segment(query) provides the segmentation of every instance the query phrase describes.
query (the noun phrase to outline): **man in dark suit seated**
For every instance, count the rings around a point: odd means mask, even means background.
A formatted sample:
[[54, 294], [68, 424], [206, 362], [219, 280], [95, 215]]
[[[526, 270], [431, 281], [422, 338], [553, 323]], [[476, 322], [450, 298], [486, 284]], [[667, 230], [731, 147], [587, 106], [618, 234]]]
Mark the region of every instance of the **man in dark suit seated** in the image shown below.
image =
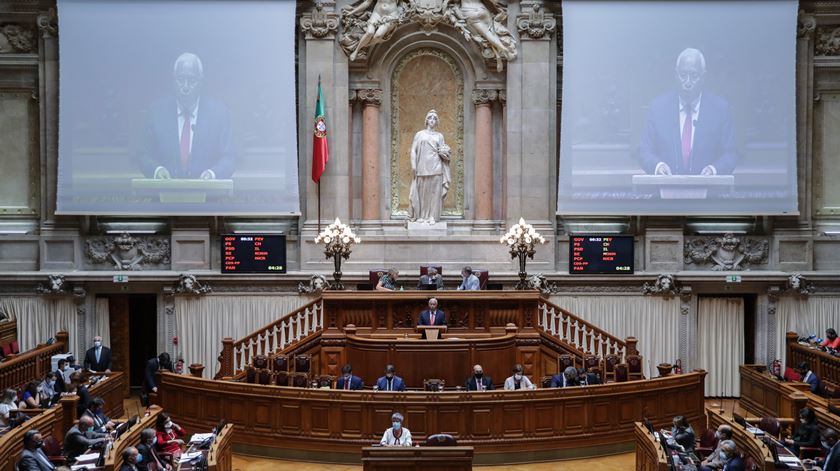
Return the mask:
[[363, 390], [363, 383], [362, 378], [352, 375], [352, 368], [350, 364], [346, 364], [342, 369], [342, 376], [336, 381], [336, 389], [351, 390]]
[[487, 376], [484, 376], [483, 367], [477, 363], [473, 368], [474, 374], [466, 380], [466, 389], [469, 391], [482, 391], [493, 390], [494, 386], [491, 377]]
[[134, 447], [128, 447], [123, 451], [122, 455], [123, 463], [120, 468], [120, 471], [138, 471], [139, 469], [137, 463], [139, 455], [138, 449]]
[[96, 372], [111, 372], [112, 362], [111, 349], [102, 345], [102, 339], [99, 335], [94, 338], [94, 346], [86, 351], [83, 364], [84, 368]]
[[816, 460], [811, 460], [809, 459], [803, 460], [803, 464], [813, 465], [815, 464], [820, 467], [823, 471], [840, 471], [840, 446], [838, 446], [838, 435], [836, 431], [830, 428], [826, 428], [822, 434], [822, 446], [828, 449], [825, 458], [819, 458]]
[[113, 430], [115, 424], [105, 415], [104, 410], [105, 401], [100, 397], [94, 397], [84, 412], [82, 416], [89, 416], [94, 422], [94, 431], [100, 433], [106, 433]]
[[696, 49], [689, 48], [682, 51], [677, 59], [675, 73], [678, 84], [678, 89], [656, 98], [651, 104], [640, 142], [641, 165], [647, 174], [662, 175], [731, 175], [737, 162], [736, 142], [730, 105], [724, 98], [703, 91], [706, 63], [702, 52]]
[[138, 453], [142, 456], [141, 462], [137, 464], [138, 469], [142, 470], [172, 470], [172, 465], [163, 462], [160, 458], [155, 447], [157, 434], [155, 430], [151, 428], [147, 428], [141, 431], [140, 438], [140, 442], [137, 448]]
[[108, 441], [107, 434], [99, 433], [94, 431], [93, 419], [88, 416], [82, 416], [77, 423], [67, 433], [64, 439], [63, 450], [66, 457], [70, 462], [74, 461], [78, 456], [83, 454], [89, 449], [95, 449], [102, 448]]
[[405, 391], [405, 386], [402, 378], [395, 375], [395, 366], [390, 364], [385, 367], [385, 376], [381, 377], [377, 380], [377, 389], [381, 391]]
[[578, 386], [580, 385], [578, 378], [578, 371], [572, 366], [568, 366], [563, 372], [553, 376], [551, 380], [550, 387], [555, 388]]
[[810, 391], [813, 393], [817, 393], [819, 389], [820, 381], [819, 377], [814, 373], [810, 369], [808, 362], [802, 362], [798, 365], [797, 370], [800, 374], [802, 378], [801, 382], [807, 382], [810, 386]]
[[723, 471], [745, 471], [745, 464], [738, 451], [735, 442], [731, 440], [724, 440], [720, 445], [722, 456], [721, 456], [723, 463], [724, 461]]
[[43, 437], [37, 429], [32, 429], [25, 433], [23, 439], [23, 449], [20, 460], [17, 465], [17, 471], [51, 471], [56, 469], [42, 450], [43, 444]]
[[422, 289], [423, 285], [436, 285], [436, 290], [440, 290], [444, 289], [442, 277], [438, 272], [436, 268], [431, 266], [427, 268], [427, 274], [421, 276], [417, 287]]

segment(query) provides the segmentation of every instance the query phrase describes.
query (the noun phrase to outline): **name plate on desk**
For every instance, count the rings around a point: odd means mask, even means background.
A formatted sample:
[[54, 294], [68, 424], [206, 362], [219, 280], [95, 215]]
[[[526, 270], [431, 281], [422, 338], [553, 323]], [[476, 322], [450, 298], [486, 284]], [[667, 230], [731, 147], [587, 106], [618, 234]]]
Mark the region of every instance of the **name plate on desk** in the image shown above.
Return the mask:
[[205, 203], [208, 194], [231, 194], [234, 188], [233, 179], [208, 180], [200, 179], [156, 179], [136, 178], [131, 181], [132, 190], [137, 193], [146, 194], [157, 194], [161, 203]]
[[734, 183], [734, 175], [714, 175], [710, 176], [696, 175], [633, 175], [632, 182], [637, 191], [647, 191], [651, 193], [659, 192], [660, 199], [706, 199], [711, 191], [730, 191]]
[[428, 340], [437, 340], [440, 338], [440, 334], [445, 333], [447, 329], [447, 325], [433, 325], [435, 326], [417, 325], [417, 331], [422, 333], [425, 332], [425, 338]]

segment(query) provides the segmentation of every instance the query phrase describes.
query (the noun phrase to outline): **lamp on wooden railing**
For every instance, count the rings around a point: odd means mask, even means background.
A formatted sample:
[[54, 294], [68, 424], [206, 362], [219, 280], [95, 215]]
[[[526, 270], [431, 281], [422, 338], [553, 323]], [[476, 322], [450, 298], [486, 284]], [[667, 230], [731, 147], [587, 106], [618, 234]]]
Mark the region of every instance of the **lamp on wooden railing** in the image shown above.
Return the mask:
[[527, 257], [533, 259], [535, 252], [535, 246], [537, 243], [544, 244], [545, 240], [539, 233], [535, 231], [532, 225], [526, 223], [524, 218], [520, 218], [518, 224], [514, 224], [505, 235], [501, 236], [500, 243], [508, 246], [511, 257], [519, 259], [519, 281], [516, 286], [516, 289], [529, 289], [531, 285], [527, 282], [526, 261]]
[[325, 254], [327, 259], [332, 258], [334, 262], [334, 280], [331, 285], [331, 289], [338, 290], [343, 290], [344, 286], [341, 282], [341, 265], [342, 259], [348, 259], [351, 252], [352, 245], [362, 242], [359, 237], [355, 235], [349, 226], [342, 223], [338, 217], [334, 222], [328, 226], [319, 234], [314, 239], [315, 243], [323, 243], [325, 246]]

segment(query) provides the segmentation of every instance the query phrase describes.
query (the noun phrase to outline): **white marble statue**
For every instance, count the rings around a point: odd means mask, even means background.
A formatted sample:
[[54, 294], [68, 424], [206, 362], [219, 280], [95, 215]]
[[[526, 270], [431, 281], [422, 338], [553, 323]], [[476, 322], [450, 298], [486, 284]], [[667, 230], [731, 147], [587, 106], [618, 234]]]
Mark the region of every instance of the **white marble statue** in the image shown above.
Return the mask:
[[504, 24], [507, 18], [506, 10], [500, 5], [498, 0], [460, 0], [459, 4], [453, 4], [453, 11], [457, 19], [455, 26], [460, 30], [468, 40], [475, 41], [485, 50], [490, 50], [497, 63], [497, 70], [501, 71], [503, 66], [502, 59], [509, 61], [515, 59], [517, 55], [516, 42]]
[[436, 131], [439, 121], [438, 115], [435, 110], [431, 110], [426, 114], [425, 123], [426, 128], [416, 133], [411, 146], [410, 159], [413, 177], [409, 197], [410, 202], [409, 213], [409, 220], [434, 225], [440, 218], [442, 207], [451, 182], [451, 175], [449, 166], [451, 150], [449, 146], [445, 143], [443, 134]]
[[399, 24], [402, 11], [401, 0], [363, 0], [357, 4], [348, 6], [343, 9], [343, 14], [349, 17], [360, 17], [373, 4], [373, 8], [363, 27], [364, 32], [350, 54], [350, 60], [355, 61], [361, 51], [365, 48], [384, 41], [391, 35]]

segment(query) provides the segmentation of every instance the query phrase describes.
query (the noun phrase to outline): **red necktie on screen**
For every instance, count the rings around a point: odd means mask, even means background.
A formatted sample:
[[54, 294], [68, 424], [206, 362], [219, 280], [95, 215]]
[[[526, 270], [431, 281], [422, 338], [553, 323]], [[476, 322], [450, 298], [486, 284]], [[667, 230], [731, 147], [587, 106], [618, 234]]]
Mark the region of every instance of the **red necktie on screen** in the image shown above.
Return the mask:
[[435, 312], [433, 311], [430, 316], [430, 325], [435, 325]]
[[190, 153], [191, 133], [191, 112], [185, 111], [181, 111], [184, 118], [180, 139], [180, 161], [182, 170], [185, 174], [188, 170]]
[[683, 166], [686, 170], [689, 168], [692, 139], [693, 108], [690, 104], [686, 104], [683, 109], [685, 113], [685, 118], [682, 131], [681, 142], [681, 146]]

